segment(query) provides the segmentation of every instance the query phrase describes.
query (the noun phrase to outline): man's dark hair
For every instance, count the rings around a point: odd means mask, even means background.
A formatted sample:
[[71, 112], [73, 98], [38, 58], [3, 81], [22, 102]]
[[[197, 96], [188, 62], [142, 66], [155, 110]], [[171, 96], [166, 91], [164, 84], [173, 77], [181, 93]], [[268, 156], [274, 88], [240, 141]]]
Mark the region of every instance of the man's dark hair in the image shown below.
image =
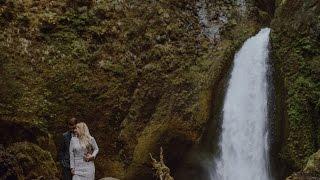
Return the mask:
[[67, 123], [72, 123], [73, 125], [73, 123], [77, 124], [78, 122], [77, 118], [73, 117], [67, 121], [69, 122]]

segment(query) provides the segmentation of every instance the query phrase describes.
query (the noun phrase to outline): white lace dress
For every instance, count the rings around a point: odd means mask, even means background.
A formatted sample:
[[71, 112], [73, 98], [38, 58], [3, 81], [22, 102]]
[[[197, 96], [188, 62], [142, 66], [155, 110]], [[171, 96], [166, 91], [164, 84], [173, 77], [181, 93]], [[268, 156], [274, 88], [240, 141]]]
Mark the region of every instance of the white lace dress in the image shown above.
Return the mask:
[[90, 143], [90, 148], [91, 149], [82, 147], [80, 144], [78, 137], [72, 137], [71, 141], [70, 142], [70, 168], [73, 169], [75, 174], [73, 175], [72, 180], [94, 180], [95, 174], [95, 169], [94, 162], [92, 161], [86, 162], [84, 158], [85, 154], [89, 153], [93, 155], [95, 158], [98, 153], [99, 150], [96, 142], [94, 138], [92, 137], [91, 136]]

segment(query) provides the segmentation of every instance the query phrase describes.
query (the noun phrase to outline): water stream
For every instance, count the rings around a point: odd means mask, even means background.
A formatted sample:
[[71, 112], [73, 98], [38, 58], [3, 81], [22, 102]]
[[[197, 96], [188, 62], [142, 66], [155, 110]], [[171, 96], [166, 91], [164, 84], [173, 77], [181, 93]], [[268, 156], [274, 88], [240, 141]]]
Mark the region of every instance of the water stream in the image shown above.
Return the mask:
[[268, 113], [268, 100], [267, 89], [268, 85], [267, 78], [268, 62], [269, 28], [264, 28], [257, 35], [247, 40], [239, 51], [235, 56], [234, 63], [227, 89], [223, 105], [222, 114], [222, 124], [221, 135], [219, 143], [220, 154], [215, 158], [215, 168], [212, 169], [211, 176], [211, 180], [271, 180], [269, 171], [268, 148], [269, 148], [268, 139], [267, 119]]

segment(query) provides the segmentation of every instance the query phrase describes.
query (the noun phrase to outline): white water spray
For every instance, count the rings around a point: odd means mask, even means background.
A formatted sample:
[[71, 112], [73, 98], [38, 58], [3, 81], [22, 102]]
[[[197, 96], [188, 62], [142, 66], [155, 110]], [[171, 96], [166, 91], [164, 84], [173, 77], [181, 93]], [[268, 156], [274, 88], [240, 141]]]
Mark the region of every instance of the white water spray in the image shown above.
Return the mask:
[[268, 148], [267, 113], [267, 68], [269, 36], [270, 28], [264, 28], [257, 35], [247, 40], [241, 49], [236, 55], [234, 60], [234, 64], [224, 102], [223, 113], [222, 132], [220, 142], [221, 154], [216, 160], [216, 169], [212, 179], [217, 180], [270, 180], [268, 168]]

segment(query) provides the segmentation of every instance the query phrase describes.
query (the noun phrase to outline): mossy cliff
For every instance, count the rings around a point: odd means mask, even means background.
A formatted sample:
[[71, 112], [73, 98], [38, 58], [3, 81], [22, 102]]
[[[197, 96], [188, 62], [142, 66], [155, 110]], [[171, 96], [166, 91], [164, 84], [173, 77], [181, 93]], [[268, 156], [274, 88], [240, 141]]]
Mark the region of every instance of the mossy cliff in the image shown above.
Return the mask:
[[[239, 6], [236, 1], [207, 2], [208, 12], [214, 25], [221, 22], [214, 16], [222, 10], [229, 19], [220, 26], [220, 37], [218, 41], [204, 35], [197, 16], [198, 12], [196, 1], [192, 0], [143, 1], [131, 0], [118, 1], [62, 0], [51, 1], [47, 0], [39, 1], [26, 0], [22, 1], [2, 0], [0, 4], [0, 76], [0, 117], [5, 131], [1, 131], [1, 143], [8, 149], [12, 144], [23, 141], [28, 141], [38, 148], [50, 151], [53, 158], [57, 154], [53, 142], [66, 129], [64, 121], [74, 116], [88, 123], [91, 132], [98, 142], [100, 149], [99, 157], [96, 161], [97, 177], [112, 176], [127, 179], [152, 179], [152, 169], [148, 153], [158, 153], [159, 147], [163, 147], [166, 160], [173, 174], [187, 151], [199, 140], [212, 108], [212, 98], [217, 84], [230, 66], [234, 54], [244, 41], [259, 29], [260, 25], [269, 21], [270, 17], [266, 10], [256, 8], [254, 3], [247, 3], [245, 16], [239, 16]], [[16, 134], [9, 131], [13, 128], [18, 129]], [[35, 167], [32, 171], [42, 173]], [[17, 167], [17, 172], [23, 171]]]
[[319, 114], [320, 110], [320, 32], [320, 3], [316, 0], [296, 0], [288, 1], [284, 0], [282, 1], [277, 1], [277, 8], [274, 19], [271, 24], [272, 31], [271, 35], [272, 47], [272, 58], [276, 71], [276, 93], [277, 123], [279, 146], [279, 152], [281, 160], [285, 163], [289, 171], [302, 169], [308, 157], [319, 149], [320, 145], [320, 118]]

